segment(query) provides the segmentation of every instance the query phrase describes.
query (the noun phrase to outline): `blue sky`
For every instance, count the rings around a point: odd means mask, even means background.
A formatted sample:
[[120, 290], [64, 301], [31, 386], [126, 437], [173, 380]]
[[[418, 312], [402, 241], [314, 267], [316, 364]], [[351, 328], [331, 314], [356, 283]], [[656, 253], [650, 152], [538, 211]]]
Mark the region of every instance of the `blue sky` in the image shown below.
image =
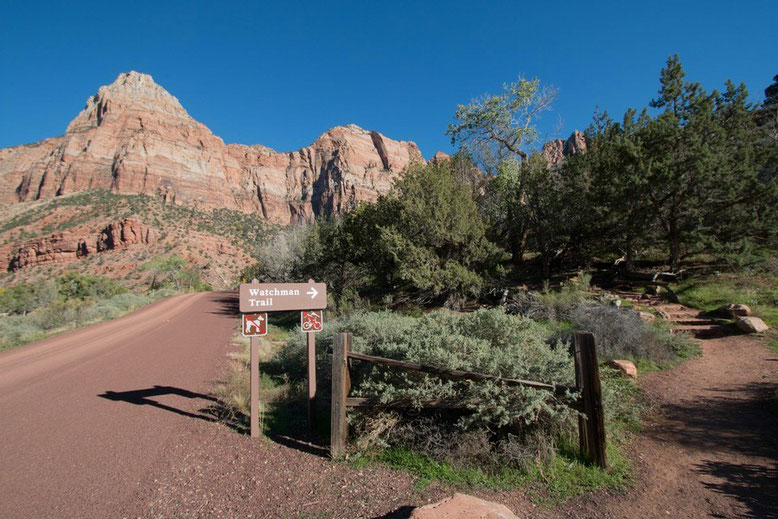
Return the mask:
[[778, 70], [778, 1], [637, 2], [473, 2], [235, 2], [45, 2], [0, 0], [0, 148], [59, 135], [100, 85], [111, 83], [120, 72], [135, 70], [148, 73], [180, 100], [190, 114], [228, 142], [263, 144], [284, 152], [305, 146], [330, 127], [351, 122], [394, 138], [416, 141], [427, 158], [437, 150], [451, 151], [451, 143], [444, 133], [457, 104], [487, 92], [495, 92], [521, 74], [560, 89], [553, 111], [545, 114], [538, 126], [545, 137], [565, 136], [588, 125], [597, 106], [618, 117], [630, 106], [643, 107], [656, 94], [659, 72], [669, 54], [679, 52], [689, 78], [700, 82], [708, 89], [720, 87], [727, 78], [745, 82], [756, 101]]

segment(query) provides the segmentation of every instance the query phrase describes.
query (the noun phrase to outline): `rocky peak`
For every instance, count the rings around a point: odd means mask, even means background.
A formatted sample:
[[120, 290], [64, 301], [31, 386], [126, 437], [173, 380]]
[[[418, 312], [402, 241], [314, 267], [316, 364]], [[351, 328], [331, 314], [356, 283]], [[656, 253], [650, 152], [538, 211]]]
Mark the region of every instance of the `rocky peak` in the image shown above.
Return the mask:
[[566, 157], [586, 150], [587, 145], [585, 135], [576, 129], [567, 140], [557, 139], [546, 142], [541, 149], [541, 153], [551, 165], [556, 165], [562, 162]]
[[69, 126], [64, 136], [34, 145], [0, 150], [0, 202], [36, 200], [66, 195], [85, 190], [102, 189], [123, 194], [148, 194], [168, 203], [191, 204], [206, 208], [225, 208], [258, 213], [272, 223], [289, 224], [310, 221], [318, 215], [337, 215], [387, 192], [407, 167], [425, 161], [415, 143], [394, 140], [352, 124], [333, 128], [323, 133], [313, 144], [296, 151], [280, 153], [263, 146], [227, 145], [206, 127], [189, 116], [178, 100], [146, 74], [130, 72], [121, 74], [112, 84], [100, 88]]
[[430, 160], [429, 162], [433, 164], [440, 164], [450, 159], [450, 155], [445, 153], [441, 151], [437, 151]]
[[171, 121], [178, 119], [182, 122], [189, 123], [193, 121], [179, 101], [162, 87], [156, 83], [150, 75], [131, 71], [125, 73], [121, 73], [113, 83], [100, 87], [96, 94], [87, 99], [86, 106], [82, 111], [70, 124], [67, 129], [67, 133], [82, 131], [99, 126], [107, 119], [116, 114], [123, 114], [129, 112], [141, 113], [145, 115], [155, 114], [160, 115]]

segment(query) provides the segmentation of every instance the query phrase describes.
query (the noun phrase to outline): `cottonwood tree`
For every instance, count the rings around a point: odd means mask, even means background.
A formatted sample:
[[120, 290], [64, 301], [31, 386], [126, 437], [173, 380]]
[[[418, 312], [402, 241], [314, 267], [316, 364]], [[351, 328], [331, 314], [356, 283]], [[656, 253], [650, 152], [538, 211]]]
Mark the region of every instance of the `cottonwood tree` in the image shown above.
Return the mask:
[[538, 134], [535, 124], [540, 114], [549, 109], [556, 95], [556, 89], [542, 86], [538, 78], [530, 80], [520, 77], [517, 81], [504, 85], [502, 93], [485, 95], [465, 105], [458, 105], [454, 115], [454, 122], [448, 126], [447, 134], [452, 138], [452, 144], [458, 144], [472, 156], [476, 163], [486, 171], [496, 177], [487, 190], [489, 203], [486, 212], [492, 227], [500, 238], [507, 240], [513, 263], [521, 263], [529, 231], [528, 223], [519, 217], [518, 210], [524, 199], [524, 189], [516, 172], [518, 164], [527, 159], [533, 147], [537, 144]]

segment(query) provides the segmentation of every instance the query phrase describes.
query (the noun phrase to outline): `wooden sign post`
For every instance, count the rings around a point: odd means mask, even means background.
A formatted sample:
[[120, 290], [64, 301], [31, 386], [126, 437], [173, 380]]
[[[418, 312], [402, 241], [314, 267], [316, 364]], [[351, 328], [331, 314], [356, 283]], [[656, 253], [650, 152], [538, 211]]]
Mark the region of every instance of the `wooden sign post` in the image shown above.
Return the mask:
[[323, 311], [327, 305], [326, 285], [309, 279], [308, 283], [260, 283], [255, 279], [250, 283], [240, 285], [240, 310], [242, 314], [242, 329], [244, 336], [251, 336], [250, 348], [251, 408], [250, 426], [252, 437], [259, 437], [259, 345], [257, 336], [267, 335], [267, 312], [301, 310], [301, 330], [307, 334], [308, 416], [311, 427], [315, 425], [316, 374], [315, 333], [323, 329]]
[[301, 311], [301, 331], [306, 333], [307, 339], [308, 394], [308, 418], [312, 428], [315, 427], [315, 416], [316, 394], [316, 363], [315, 340], [315, 333], [323, 330], [323, 310], [315, 311]]

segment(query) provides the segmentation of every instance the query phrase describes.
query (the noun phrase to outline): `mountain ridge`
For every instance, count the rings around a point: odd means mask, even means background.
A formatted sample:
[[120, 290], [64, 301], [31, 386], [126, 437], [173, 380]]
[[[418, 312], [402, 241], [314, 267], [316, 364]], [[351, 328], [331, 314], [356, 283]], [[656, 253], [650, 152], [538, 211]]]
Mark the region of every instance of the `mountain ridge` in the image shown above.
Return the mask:
[[148, 194], [167, 202], [211, 208], [225, 208], [259, 214], [269, 222], [283, 225], [310, 222], [316, 217], [342, 214], [363, 201], [371, 201], [389, 190], [403, 170], [413, 163], [426, 163], [415, 142], [392, 140], [376, 131], [369, 131], [352, 124], [334, 127], [322, 133], [311, 145], [289, 152], [278, 152], [264, 145], [227, 144], [203, 124], [191, 117], [178, 100], [148, 75], [132, 71], [120, 74], [114, 82], [99, 88], [68, 126], [64, 135], [0, 150], [0, 204], [43, 199], [90, 189], [103, 189], [120, 194]]

